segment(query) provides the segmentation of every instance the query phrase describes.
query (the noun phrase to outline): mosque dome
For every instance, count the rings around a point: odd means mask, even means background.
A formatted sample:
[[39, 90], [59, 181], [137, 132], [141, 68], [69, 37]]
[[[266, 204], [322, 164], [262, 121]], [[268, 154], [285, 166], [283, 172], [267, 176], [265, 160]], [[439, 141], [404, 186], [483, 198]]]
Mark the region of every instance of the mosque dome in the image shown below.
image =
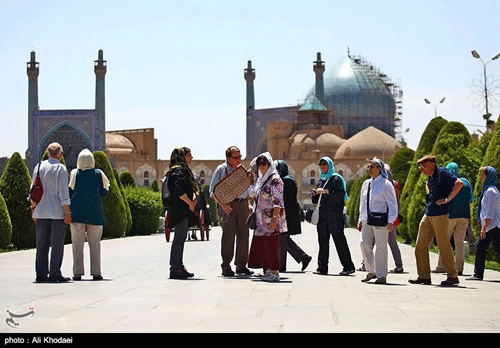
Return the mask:
[[370, 159], [374, 157], [378, 157], [384, 159], [388, 159], [398, 150], [402, 147], [401, 143], [384, 132], [372, 126], [370, 126], [350, 138], [339, 147], [335, 155], [335, 160], [362, 159], [360, 160]]
[[316, 145], [321, 146], [326, 146], [333, 147], [337, 148], [341, 146], [346, 140], [332, 133], [323, 133], [317, 137], [315, 143], [316, 141]]
[[[394, 136], [394, 118], [396, 110], [396, 102], [389, 85], [383, 78], [383, 74], [379, 73], [378, 69], [368, 64], [364, 60], [348, 56], [333, 67], [325, 72], [323, 76], [324, 86], [324, 96], [322, 103], [327, 109], [333, 111], [333, 116], [336, 124], [343, 124], [346, 137], [350, 137], [372, 124], [376, 124], [378, 128], [390, 135]], [[309, 100], [311, 95], [316, 95], [316, 90], [313, 85], [305, 99]]]
[[114, 133], [106, 133], [106, 147], [107, 151], [111, 154], [128, 154], [135, 151], [135, 147], [131, 140], [124, 136], [120, 134]]

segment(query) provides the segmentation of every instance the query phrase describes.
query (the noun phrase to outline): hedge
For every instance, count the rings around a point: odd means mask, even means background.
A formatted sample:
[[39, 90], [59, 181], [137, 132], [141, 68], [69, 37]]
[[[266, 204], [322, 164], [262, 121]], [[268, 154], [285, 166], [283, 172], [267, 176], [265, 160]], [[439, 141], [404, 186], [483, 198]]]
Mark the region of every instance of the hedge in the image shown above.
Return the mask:
[[130, 235], [149, 235], [157, 232], [160, 223], [159, 219], [163, 212], [163, 206], [161, 200], [161, 196], [159, 192], [156, 192], [144, 187], [135, 187], [131, 185], [124, 187], [125, 196], [130, 208], [132, 216], [132, 227], [130, 231]]

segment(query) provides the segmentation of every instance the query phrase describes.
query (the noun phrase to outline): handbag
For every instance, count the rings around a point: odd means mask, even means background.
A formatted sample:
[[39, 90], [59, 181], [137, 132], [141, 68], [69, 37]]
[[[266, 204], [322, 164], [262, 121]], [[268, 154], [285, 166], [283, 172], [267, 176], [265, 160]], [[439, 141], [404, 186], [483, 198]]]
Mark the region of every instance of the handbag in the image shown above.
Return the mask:
[[[319, 221], [319, 211], [322, 194], [320, 194], [318, 201], [312, 213], [310, 224], [317, 225]], [[329, 178], [325, 183], [323, 187], [323, 188], [326, 187], [327, 184], [329, 180]]]
[[37, 169], [36, 178], [31, 189], [30, 190], [29, 195], [29, 199], [35, 203], [38, 204], [40, 201], [43, 195], [43, 189], [41, 181], [39, 174], [39, 170], [41, 165], [41, 162], [40, 162]]
[[367, 217], [368, 219], [367, 224], [373, 226], [387, 226], [388, 222], [388, 212], [382, 213], [374, 213], [370, 212], [369, 207], [369, 200], [371, 187], [371, 183], [370, 182], [368, 187], [367, 202]]
[[257, 220], [256, 213], [254, 212], [252, 212], [247, 218], [246, 222], [246, 226], [250, 229], [255, 230], [257, 227]]

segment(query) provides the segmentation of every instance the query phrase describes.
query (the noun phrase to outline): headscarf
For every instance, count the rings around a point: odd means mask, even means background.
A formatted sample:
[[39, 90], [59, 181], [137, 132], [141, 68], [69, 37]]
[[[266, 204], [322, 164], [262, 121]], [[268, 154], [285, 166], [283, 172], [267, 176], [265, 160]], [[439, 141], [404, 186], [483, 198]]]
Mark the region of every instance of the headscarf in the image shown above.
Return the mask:
[[[88, 149], [83, 149], [79, 154], [77, 160], [77, 169], [73, 169], [70, 174], [69, 187], [74, 190], [76, 183], [76, 177], [78, 170], [82, 170], [82, 171], [96, 168], [95, 167], [95, 160], [92, 152]], [[110, 183], [109, 180], [103, 171], [99, 169], [97, 169], [101, 174], [103, 187], [107, 190], [109, 190]]]
[[478, 222], [480, 218], [481, 204], [481, 203], [484, 192], [490, 187], [497, 187], [498, 183], [498, 174], [495, 168], [491, 166], [487, 166], [486, 171], [486, 177], [485, 181], [482, 186], [482, 192], [481, 192], [478, 204], [477, 214]]
[[276, 166], [274, 162], [270, 153], [266, 152], [259, 155], [252, 160], [252, 163], [257, 163], [258, 158], [263, 157], [267, 158], [266, 159], [268, 163], [269, 161], [269, 167], [266, 173], [262, 175], [262, 172], [258, 171], [258, 178], [255, 185], [254, 192], [257, 193], [260, 189], [263, 185], [264, 186], [267, 180], [271, 175], [279, 173], [278, 172]]
[[333, 176], [338, 176], [342, 181], [345, 194], [345, 195], [344, 199], [347, 200], [348, 198], [346, 186], [346, 183], [343, 177], [339, 174], [335, 172], [335, 169], [334, 164], [331, 158], [326, 156], [321, 158], [319, 162], [324, 161], [328, 164], [328, 169], [326, 173], [323, 173], [320, 168], [321, 176], [321, 178], [324, 182]]
[[384, 178], [388, 179], [388, 175], [385, 169], [385, 165], [383, 161], [380, 159], [375, 157], [369, 162], [375, 164], [380, 170], [380, 176], [381, 174]]
[[172, 152], [170, 159], [169, 168], [169, 173], [173, 172], [176, 168], [183, 168], [188, 174], [191, 185], [194, 193], [198, 197], [200, 190], [197, 184], [194, 176], [186, 161], [185, 156], [191, 151], [185, 147], [181, 147], [179, 148], [175, 148]]
[[287, 163], [283, 160], [278, 160], [276, 166], [277, 169], [279, 174], [282, 179], [289, 179], [295, 182], [295, 180], [289, 173], [289, 168]]
[[[464, 182], [464, 186], [468, 186], [469, 189], [472, 190], [470, 182], [465, 178], [461, 177], [461, 174], [460, 174], [458, 165], [454, 162], [450, 162], [446, 167], [447, 170], [452, 174], [458, 178], [459, 178]], [[472, 202], [474, 201], [474, 197], [471, 193], [471, 197], [470, 202]]]

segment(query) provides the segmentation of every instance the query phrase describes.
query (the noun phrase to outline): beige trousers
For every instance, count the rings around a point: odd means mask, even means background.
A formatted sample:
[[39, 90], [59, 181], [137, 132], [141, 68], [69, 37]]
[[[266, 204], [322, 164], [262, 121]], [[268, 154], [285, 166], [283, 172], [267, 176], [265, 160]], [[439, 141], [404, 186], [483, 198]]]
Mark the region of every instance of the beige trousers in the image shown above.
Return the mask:
[[100, 241], [102, 236], [103, 226], [99, 225], [94, 225], [79, 223], [71, 223], [70, 227], [71, 231], [73, 258], [73, 274], [76, 276], [81, 276], [85, 274], [84, 269], [84, 244], [87, 239], [90, 251], [91, 276], [96, 276], [101, 275], [100, 248]]
[[[456, 267], [458, 272], [463, 272], [465, 255], [464, 242], [468, 226], [469, 226], [469, 218], [456, 218], [452, 219], [449, 219], [448, 224], [447, 238], [448, 237], [449, 241], [453, 235], [454, 239], [455, 251]], [[443, 270], [444, 268], [441, 256], [439, 256], [438, 264], [436, 270]]]
[[423, 215], [420, 224], [415, 249], [416, 263], [418, 276], [423, 279], [431, 279], [431, 274], [429, 252], [429, 246], [435, 236], [444, 267], [447, 273], [449, 278], [455, 278], [458, 276], [453, 251], [447, 234], [448, 228], [448, 215], [432, 216]]

